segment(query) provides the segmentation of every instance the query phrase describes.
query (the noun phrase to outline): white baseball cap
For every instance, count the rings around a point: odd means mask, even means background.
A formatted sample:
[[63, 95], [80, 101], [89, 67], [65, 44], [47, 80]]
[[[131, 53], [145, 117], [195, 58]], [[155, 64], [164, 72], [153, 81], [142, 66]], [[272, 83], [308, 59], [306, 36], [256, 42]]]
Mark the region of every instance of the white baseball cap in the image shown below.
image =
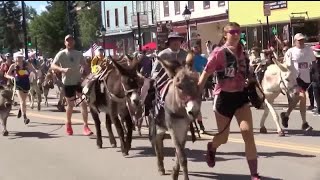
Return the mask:
[[20, 57], [24, 57], [23, 53], [21, 52], [18, 52], [14, 53], [14, 59], [16, 59]]
[[294, 40], [298, 40], [298, 41], [306, 38], [305, 37], [302, 33], [298, 33], [294, 36]]

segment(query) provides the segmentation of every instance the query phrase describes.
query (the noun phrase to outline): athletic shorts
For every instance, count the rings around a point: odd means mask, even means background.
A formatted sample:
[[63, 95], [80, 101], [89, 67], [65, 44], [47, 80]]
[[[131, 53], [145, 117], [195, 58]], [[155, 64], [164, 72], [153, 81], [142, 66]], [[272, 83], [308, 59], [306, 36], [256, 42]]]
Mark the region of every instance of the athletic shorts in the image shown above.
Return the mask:
[[303, 92], [306, 92], [308, 88], [310, 85], [310, 83], [307, 83], [302, 80], [303, 79], [297, 78], [297, 83], [299, 87], [300, 87]]
[[82, 89], [81, 84], [77, 84], [79, 85], [64, 85], [64, 89], [65, 97], [69, 98], [74, 97], [76, 96], [76, 92], [81, 93], [82, 93]]
[[232, 119], [236, 111], [237, 110], [250, 102], [248, 98], [248, 96], [247, 92], [228, 92], [222, 91], [217, 95], [215, 96], [214, 101], [214, 106], [213, 104], [214, 111], [215, 111], [222, 115], [231, 119]]

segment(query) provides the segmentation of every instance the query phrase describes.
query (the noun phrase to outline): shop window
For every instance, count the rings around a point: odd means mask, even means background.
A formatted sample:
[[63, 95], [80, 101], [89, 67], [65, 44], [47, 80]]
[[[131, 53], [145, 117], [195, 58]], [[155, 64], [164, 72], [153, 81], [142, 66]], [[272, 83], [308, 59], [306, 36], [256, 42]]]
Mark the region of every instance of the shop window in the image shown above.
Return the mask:
[[115, 26], [118, 27], [119, 26], [118, 15], [118, 9], [115, 9]]
[[128, 16], [127, 11], [127, 6], [125, 6], [124, 9], [124, 21], [125, 25], [128, 25], [128, 17], [127, 14]]
[[110, 17], [109, 10], [106, 11], [107, 23], [107, 27], [110, 27]]

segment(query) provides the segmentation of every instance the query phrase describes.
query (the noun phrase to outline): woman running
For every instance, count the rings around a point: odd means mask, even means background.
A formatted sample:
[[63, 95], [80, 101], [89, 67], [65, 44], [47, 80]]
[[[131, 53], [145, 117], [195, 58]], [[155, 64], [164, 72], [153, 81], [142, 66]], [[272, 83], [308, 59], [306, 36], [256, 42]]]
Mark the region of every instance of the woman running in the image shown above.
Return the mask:
[[22, 53], [17, 53], [14, 58], [15, 59], [15, 63], [10, 66], [8, 71], [6, 74], [6, 78], [10, 79], [15, 81], [15, 89], [17, 92], [20, 103], [20, 108], [18, 114], [18, 118], [22, 117], [21, 116], [21, 110], [24, 119], [24, 123], [27, 124], [31, 121], [27, 118], [26, 111], [26, 99], [28, 95], [28, 93], [30, 89], [29, 72], [32, 71], [36, 73], [36, 71], [34, 67], [29, 63], [28, 63], [22, 59], [24, 59], [24, 57]]
[[260, 180], [260, 177], [257, 172], [257, 153], [253, 133], [252, 115], [249, 104], [248, 94], [245, 90], [246, 80], [248, 74], [246, 62], [247, 58], [240, 43], [240, 25], [234, 22], [230, 22], [223, 28], [223, 38], [226, 42], [220, 47], [215, 49], [210, 55], [208, 59], [208, 62], [199, 80], [199, 85], [202, 91], [208, 77], [215, 72], [217, 76], [217, 83], [214, 90], [215, 97], [214, 100], [214, 110], [218, 129], [220, 133], [215, 136], [212, 141], [207, 144], [207, 163], [209, 167], [215, 167], [215, 156], [217, 148], [222, 144], [226, 143], [228, 139], [230, 128], [230, 122], [234, 115], [239, 123], [241, 133], [245, 143], [245, 151], [251, 175], [251, 180]]

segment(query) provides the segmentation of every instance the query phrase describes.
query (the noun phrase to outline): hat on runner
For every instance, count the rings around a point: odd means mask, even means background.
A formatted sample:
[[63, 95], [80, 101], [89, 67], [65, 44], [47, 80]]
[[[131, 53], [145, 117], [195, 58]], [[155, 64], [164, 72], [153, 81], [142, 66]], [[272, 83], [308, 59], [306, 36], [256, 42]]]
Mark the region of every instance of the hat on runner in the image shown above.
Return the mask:
[[24, 57], [23, 53], [21, 52], [16, 52], [14, 55], [14, 59], [16, 59], [20, 57]]
[[298, 40], [298, 41], [306, 38], [305, 37], [302, 33], [298, 33], [294, 36], [294, 40]]
[[72, 35], [68, 34], [69, 35], [65, 36], [65, 41], [70, 38], [74, 39]]

